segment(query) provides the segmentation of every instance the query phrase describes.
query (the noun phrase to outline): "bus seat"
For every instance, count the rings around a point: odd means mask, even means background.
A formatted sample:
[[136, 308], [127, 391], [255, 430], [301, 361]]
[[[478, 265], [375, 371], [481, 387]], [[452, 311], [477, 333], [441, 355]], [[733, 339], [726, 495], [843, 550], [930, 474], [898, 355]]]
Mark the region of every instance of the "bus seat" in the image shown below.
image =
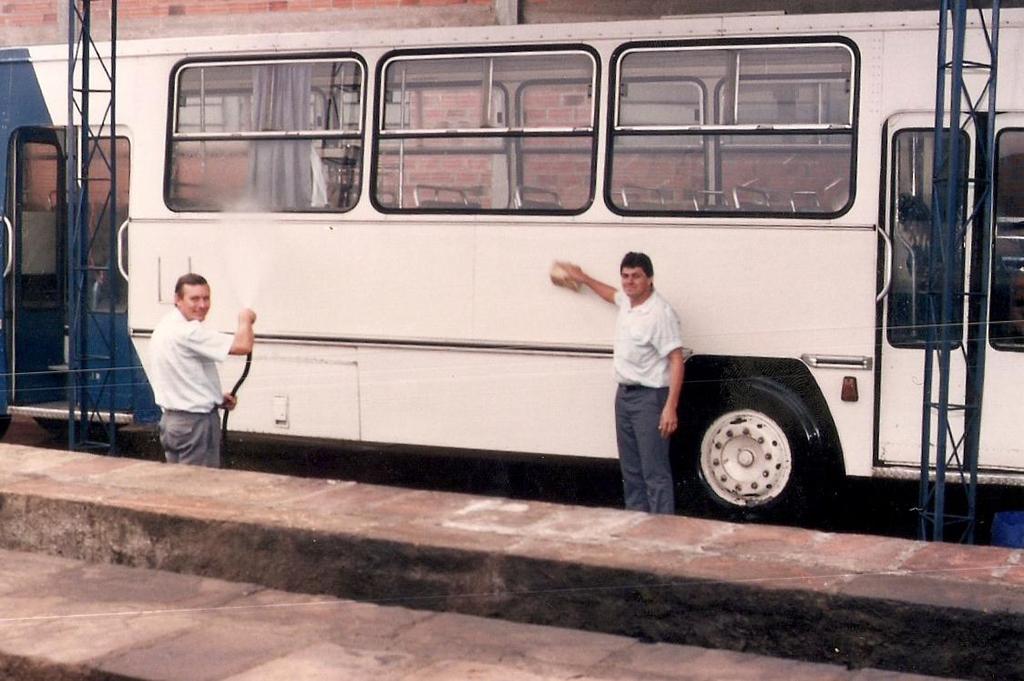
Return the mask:
[[741, 210], [753, 210], [771, 207], [770, 195], [767, 191], [744, 184], [734, 187], [732, 194], [735, 207]]
[[832, 180], [819, 190], [792, 191], [790, 205], [794, 212], [818, 212], [836, 210], [840, 208], [846, 196], [840, 197], [834, 190], [845, 185], [846, 177], [838, 177]]
[[514, 207], [522, 209], [533, 210], [558, 210], [562, 209], [559, 195], [556, 192], [542, 188], [527, 186], [522, 186], [515, 190], [514, 199]]
[[435, 185], [419, 184], [414, 189], [414, 203], [417, 208], [476, 209], [481, 207], [480, 203], [469, 199], [466, 190], [458, 188]]
[[791, 197], [790, 204], [793, 212], [816, 212], [821, 210], [821, 203], [817, 191], [793, 191]]
[[717, 190], [700, 190], [695, 192], [695, 196], [698, 202], [698, 205], [702, 208], [730, 209], [736, 207], [730, 204], [730, 197], [725, 191]]
[[659, 188], [653, 188], [634, 185], [624, 185], [620, 191], [622, 202], [622, 208], [634, 210], [658, 210], [663, 211], [668, 209], [667, 202], [669, 195], [666, 190]]
[[848, 198], [848, 193], [835, 191], [838, 189], [847, 187], [847, 178], [843, 177], [837, 177], [824, 186], [821, 193], [824, 198], [823, 205], [830, 210], [839, 210]]

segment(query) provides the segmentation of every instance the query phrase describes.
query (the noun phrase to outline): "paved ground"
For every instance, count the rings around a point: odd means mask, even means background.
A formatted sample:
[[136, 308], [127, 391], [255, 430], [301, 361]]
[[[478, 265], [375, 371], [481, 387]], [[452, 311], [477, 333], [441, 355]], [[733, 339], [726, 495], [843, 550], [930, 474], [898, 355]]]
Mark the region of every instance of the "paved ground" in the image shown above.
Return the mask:
[[1024, 679], [1024, 551], [930, 544], [911, 541], [563, 506], [232, 471], [218, 471], [0, 445], [0, 546], [89, 561], [159, 569], [294, 592], [328, 595], [384, 605], [491, 617], [665, 643], [690, 645], [849, 666], [978, 679]]
[[395, 607], [385, 607], [339, 599], [287, 593], [253, 585], [133, 568], [91, 564], [36, 554], [0, 551], [0, 677], [20, 681], [61, 680], [302, 681], [311, 680], [394, 681], [714, 681], [909, 681], [928, 678], [873, 670], [849, 671], [840, 667], [668, 644], [647, 644], [623, 637]]

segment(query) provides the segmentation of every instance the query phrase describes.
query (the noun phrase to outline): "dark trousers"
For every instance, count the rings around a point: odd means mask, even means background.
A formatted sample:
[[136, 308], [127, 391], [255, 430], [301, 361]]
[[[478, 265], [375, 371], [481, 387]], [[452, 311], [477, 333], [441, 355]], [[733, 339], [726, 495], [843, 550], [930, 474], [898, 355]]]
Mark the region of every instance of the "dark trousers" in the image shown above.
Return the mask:
[[220, 464], [220, 422], [217, 409], [207, 413], [196, 413], [168, 410], [163, 413], [159, 424], [160, 440], [168, 463], [178, 463], [219, 468]]
[[617, 444], [622, 475], [626, 509], [653, 513], [674, 514], [674, 497], [668, 439], [662, 438], [659, 431], [660, 416], [669, 392], [668, 388], [653, 388], [620, 385], [617, 391], [615, 405]]

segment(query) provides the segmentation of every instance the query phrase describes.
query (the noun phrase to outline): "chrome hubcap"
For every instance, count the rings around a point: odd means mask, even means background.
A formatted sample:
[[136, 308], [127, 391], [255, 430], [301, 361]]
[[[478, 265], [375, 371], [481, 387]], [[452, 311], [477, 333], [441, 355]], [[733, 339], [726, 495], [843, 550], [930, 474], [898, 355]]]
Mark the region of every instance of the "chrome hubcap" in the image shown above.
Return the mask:
[[792, 472], [792, 450], [784, 431], [775, 421], [763, 413], [752, 410], [741, 410], [727, 413], [716, 419], [706, 431], [701, 443], [700, 462], [702, 474], [714, 494], [727, 503], [741, 507], [752, 507], [762, 505], [776, 498], [784, 491]]

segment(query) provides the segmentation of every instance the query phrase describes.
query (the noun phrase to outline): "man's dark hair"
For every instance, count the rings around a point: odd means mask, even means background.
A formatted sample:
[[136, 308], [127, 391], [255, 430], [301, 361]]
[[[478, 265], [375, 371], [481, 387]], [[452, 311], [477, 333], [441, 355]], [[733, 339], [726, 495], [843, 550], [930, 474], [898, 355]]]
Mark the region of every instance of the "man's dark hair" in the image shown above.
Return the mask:
[[620, 267], [620, 271], [626, 268], [641, 268], [647, 277], [653, 277], [654, 273], [653, 265], [651, 259], [645, 254], [641, 252], [627, 252], [621, 262]]
[[180, 298], [183, 294], [184, 286], [194, 286], [196, 285], [209, 286], [207, 280], [201, 275], [191, 272], [180, 276], [176, 282], [174, 290], [176, 297]]

